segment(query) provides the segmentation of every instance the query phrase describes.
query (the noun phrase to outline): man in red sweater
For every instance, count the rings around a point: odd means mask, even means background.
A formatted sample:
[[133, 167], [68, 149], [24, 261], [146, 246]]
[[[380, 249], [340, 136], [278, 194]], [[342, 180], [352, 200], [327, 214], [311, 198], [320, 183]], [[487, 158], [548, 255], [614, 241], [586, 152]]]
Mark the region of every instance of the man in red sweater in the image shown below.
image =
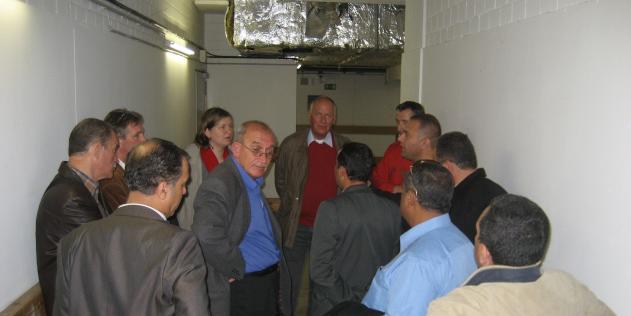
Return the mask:
[[290, 135], [281, 144], [275, 166], [275, 179], [276, 189], [281, 201], [278, 215], [281, 226], [283, 230], [284, 252], [292, 281], [292, 305], [295, 310], [306, 255], [310, 252], [312, 233], [317, 209], [322, 201], [335, 197], [337, 193], [337, 186], [335, 178], [335, 168], [337, 152], [349, 140], [343, 136], [334, 133], [332, 128], [336, 118], [336, 103], [328, 96], [319, 96], [310, 103], [309, 112], [310, 128]]
[[[401, 145], [399, 141], [394, 141], [386, 150], [383, 157], [373, 171], [371, 180], [373, 186], [383, 191], [394, 193], [398, 193], [402, 192], [402, 182], [406, 173], [409, 172], [412, 161], [405, 158], [401, 155]], [[409, 101], [405, 101], [395, 108], [396, 111], [395, 118], [398, 134], [400, 134], [405, 124], [409, 121], [412, 116], [425, 113], [423, 106], [417, 102]]]

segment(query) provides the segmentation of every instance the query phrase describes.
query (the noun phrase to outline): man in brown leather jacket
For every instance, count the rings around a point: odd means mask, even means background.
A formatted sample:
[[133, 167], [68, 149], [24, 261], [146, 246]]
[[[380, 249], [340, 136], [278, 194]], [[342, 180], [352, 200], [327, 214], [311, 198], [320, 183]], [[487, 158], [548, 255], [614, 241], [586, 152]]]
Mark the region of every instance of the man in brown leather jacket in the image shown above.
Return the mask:
[[36, 248], [38, 275], [47, 314], [52, 315], [54, 299], [57, 247], [61, 238], [82, 224], [105, 217], [107, 213], [100, 199], [98, 181], [112, 176], [118, 145], [118, 139], [110, 125], [98, 119], [90, 118], [81, 121], [72, 130], [69, 139], [69, 160], [62, 162], [56, 175], [44, 193], [39, 206], [36, 222]]

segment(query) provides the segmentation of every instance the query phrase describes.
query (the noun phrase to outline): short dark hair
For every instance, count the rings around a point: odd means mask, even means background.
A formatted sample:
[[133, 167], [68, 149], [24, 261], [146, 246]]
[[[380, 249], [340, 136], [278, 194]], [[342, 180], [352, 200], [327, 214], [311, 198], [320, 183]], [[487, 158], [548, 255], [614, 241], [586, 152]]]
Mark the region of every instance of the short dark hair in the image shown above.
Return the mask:
[[124, 175], [124, 180], [131, 191], [138, 191], [147, 195], [152, 195], [160, 182], [165, 181], [169, 184], [174, 184], [181, 177], [182, 171], [182, 159], [189, 159], [188, 154], [183, 150], [171, 142], [157, 138], [153, 138], [142, 143], [134, 147], [128, 155]]
[[452, 162], [462, 169], [473, 169], [477, 168], [477, 160], [474, 148], [468, 136], [462, 132], [454, 131], [455, 132], [450, 132], [440, 136], [437, 142], [436, 151], [437, 159], [441, 162], [448, 161]]
[[135, 125], [144, 123], [144, 119], [142, 115], [137, 112], [128, 110], [124, 108], [121, 108], [110, 111], [105, 117], [104, 121], [111, 125], [114, 129], [118, 137], [126, 137], [126, 128], [131, 124]]
[[522, 266], [531, 265], [543, 260], [546, 252], [550, 237], [550, 223], [544, 211], [535, 203], [524, 197], [511, 194], [504, 194], [493, 199], [490, 204], [489, 209], [479, 221], [479, 242], [485, 245], [489, 251], [495, 264], [511, 266]]
[[418, 160], [412, 166], [410, 172], [405, 179], [404, 186], [405, 190], [415, 190], [417, 201], [424, 207], [428, 209], [436, 210], [443, 214], [448, 213], [451, 206], [451, 201], [454, 189], [452, 176], [448, 170], [435, 161], [427, 160]]
[[232, 118], [232, 115], [227, 111], [221, 108], [217, 107], [212, 107], [205, 111], [200, 120], [199, 127], [198, 131], [195, 137], [194, 141], [198, 146], [203, 147], [209, 147], [209, 140], [204, 133], [206, 129], [211, 129], [222, 119], [228, 117]]
[[420, 126], [421, 133], [418, 135], [423, 135], [429, 138], [434, 146], [435, 146], [437, 140], [441, 134], [441, 126], [437, 118], [430, 114], [424, 113], [426, 114], [415, 115], [410, 118], [410, 121], [415, 121], [419, 122]]
[[368, 146], [362, 143], [351, 142], [344, 145], [337, 156], [337, 162], [339, 167], [344, 167], [350, 180], [369, 181], [375, 161], [372, 151]]
[[395, 111], [400, 112], [406, 110], [411, 110], [413, 114], [414, 115], [418, 115], [425, 114], [425, 110], [423, 106], [420, 103], [412, 101], [406, 101], [396, 106]]
[[91, 144], [97, 141], [104, 146], [105, 146], [115, 132], [109, 124], [101, 120], [93, 118], [86, 118], [79, 122], [72, 130], [69, 137], [69, 141], [68, 152], [69, 156], [86, 152]]

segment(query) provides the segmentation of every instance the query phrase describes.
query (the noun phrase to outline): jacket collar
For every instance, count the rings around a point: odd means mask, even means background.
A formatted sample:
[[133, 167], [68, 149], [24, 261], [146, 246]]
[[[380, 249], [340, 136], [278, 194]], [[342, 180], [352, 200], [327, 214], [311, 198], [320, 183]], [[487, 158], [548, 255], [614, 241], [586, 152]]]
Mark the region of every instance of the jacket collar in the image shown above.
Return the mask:
[[157, 220], [160, 221], [167, 221], [162, 217], [156, 213], [157, 211], [150, 207], [146, 205], [138, 204], [124, 204], [117, 209], [112, 215], [121, 216], [127, 216], [138, 217]]
[[536, 281], [541, 275], [541, 261], [535, 264], [527, 266], [516, 267], [500, 265], [492, 265], [480, 268], [476, 271], [465, 281], [464, 285], [478, 285], [483, 283], [496, 282], [521, 283], [532, 282]]
[[459, 183], [455, 188], [457, 190], [463, 190], [479, 179], [486, 178], [486, 174], [484, 169], [482, 168], [478, 168]]

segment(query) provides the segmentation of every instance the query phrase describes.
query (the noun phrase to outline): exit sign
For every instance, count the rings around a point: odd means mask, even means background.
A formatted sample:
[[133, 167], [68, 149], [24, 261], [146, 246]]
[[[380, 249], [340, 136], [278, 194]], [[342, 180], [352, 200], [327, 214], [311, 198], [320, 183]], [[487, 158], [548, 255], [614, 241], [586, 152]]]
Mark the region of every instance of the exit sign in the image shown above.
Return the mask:
[[327, 83], [329, 84], [324, 84], [324, 89], [327, 90], [336, 90], [336, 84], [332, 83]]

